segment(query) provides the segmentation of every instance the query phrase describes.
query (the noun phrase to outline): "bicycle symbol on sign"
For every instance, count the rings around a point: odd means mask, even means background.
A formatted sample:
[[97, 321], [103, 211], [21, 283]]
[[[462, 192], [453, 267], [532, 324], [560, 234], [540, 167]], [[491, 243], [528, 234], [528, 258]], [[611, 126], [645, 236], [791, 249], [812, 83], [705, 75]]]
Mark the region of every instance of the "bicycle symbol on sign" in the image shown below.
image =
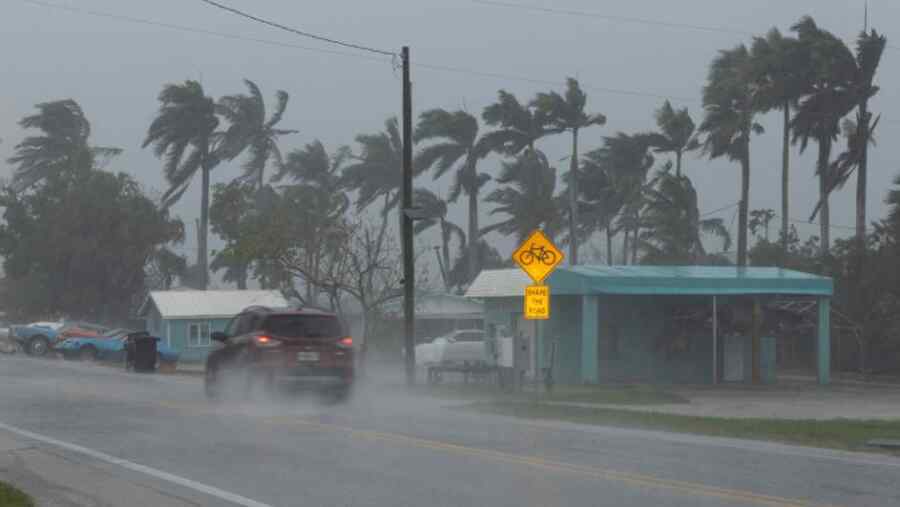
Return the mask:
[[552, 266], [556, 261], [556, 254], [552, 251], [547, 249], [543, 246], [537, 246], [533, 242], [529, 249], [520, 253], [519, 258], [520, 263], [524, 266], [530, 265], [536, 261], [548, 266]]

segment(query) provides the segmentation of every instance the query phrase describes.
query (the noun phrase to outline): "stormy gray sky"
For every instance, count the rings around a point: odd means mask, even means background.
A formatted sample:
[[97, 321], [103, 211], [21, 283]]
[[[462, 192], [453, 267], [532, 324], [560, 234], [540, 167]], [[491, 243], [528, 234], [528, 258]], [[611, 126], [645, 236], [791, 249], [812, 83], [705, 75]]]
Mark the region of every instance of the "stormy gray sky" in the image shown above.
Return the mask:
[[[15, 123], [41, 101], [72, 97], [81, 104], [92, 123], [94, 144], [122, 147], [126, 151], [108, 168], [130, 172], [150, 189], [165, 189], [159, 161], [139, 146], [157, 107], [156, 96], [164, 83], [198, 78], [212, 96], [243, 92], [242, 77], [256, 81], [269, 101], [277, 88], [290, 92], [291, 100], [281, 126], [301, 130], [281, 143], [285, 151], [318, 138], [330, 149], [353, 142], [355, 134], [380, 130], [386, 117], [400, 113], [400, 78], [390, 63], [269, 28], [210, 7], [197, 0], [40, 0], [48, 3], [308, 47], [314, 51], [186, 32], [40, 6], [25, 0], [4, 0], [0, 26], [4, 80], [0, 97], [0, 155], [5, 160], [24, 134]], [[414, 62], [560, 82], [567, 76], [576, 76], [589, 93], [589, 109], [608, 115], [608, 125], [583, 132], [584, 152], [599, 145], [604, 135], [653, 129], [653, 112], [663, 99], [602, 91], [612, 89], [671, 97], [674, 106], [688, 106], [697, 124], [701, 121], [700, 95], [708, 64], [717, 51], [751, 39], [742, 33], [762, 34], [774, 25], [785, 31], [801, 16], [809, 13], [823, 27], [851, 42], [862, 25], [864, 0], [633, 0], [626, 2], [575, 0], [507, 0], [512, 3], [716, 28], [705, 30], [489, 6], [468, 0], [402, 0], [390, 1], [334, 0], [322, 2], [223, 0], [226, 4], [311, 32], [391, 50], [410, 44]], [[504, 87], [524, 101], [552, 86], [519, 80], [413, 67], [415, 114], [431, 107], [464, 108], [477, 115]], [[891, 113], [900, 106], [896, 83], [900, 83], [900, 49], [887, 49], [877, 78], [883, 88], [872, 107], [884, 116], [877, 135], [880, 143], [871, 156], [869, 213], [873, 219], [884, 213], [883, 196], [899, 168], [891, 139], [900, 132], [900, 120]], [[780, 121], [774, 114], [761, 119], [768, 132], [752, 141], [751, 208], [779, 208]], [[685, 169], [699, 190], [701, 212], [736, 203], [739, 196], [739, 167], [725, 160], [708, 161], [690, 156]], [[816, 199], [813, 147], [803, 158], [795, 155], [792, 176], [793, 217], [806, 219]], [[900, 24], [900, 4], [891, 0], [869, 0], [870, 24], [894, 42], [892, 28]], [[853, 224], [853, 193], [850, 186], [832, 197], [832, 223], [837, 226]], [[189, 224], [198, 215], [199, 187], [196, 182], [174, 210]], [[559, 136], [538, 143], [553, 161], [569, 154], [569, 137]], [[224, 182], [239, 174], [239, 162], [217, 168], [212, 181]], [[416, 182], [446, 194], [451, 178], [433, 183], [429, 175]], [[453, 217], [464, 225], [463, 202], [453, 208]], [[511, 241], [495, 237], [502, 254], [510, 252]], [[815, 225], [797, 224], [801, 235], [817, 232]], [[489, 158], [482, 169], [494, 171], [500, 161]], [[194, 251], [192, 228], [183, 252]], [[733, 208], [717, 214], [731, 224]], [[321, 49], [352, 54], [348, 56], [316, 51]], [[483, 205], [483, 225], [491, 222]], [[850, 231], [834, 228], [834, 238]], [[422, 237], [421, 246], [438, 240]], [[9, 176], [11, 168], [3, 165], [2, 175]]]

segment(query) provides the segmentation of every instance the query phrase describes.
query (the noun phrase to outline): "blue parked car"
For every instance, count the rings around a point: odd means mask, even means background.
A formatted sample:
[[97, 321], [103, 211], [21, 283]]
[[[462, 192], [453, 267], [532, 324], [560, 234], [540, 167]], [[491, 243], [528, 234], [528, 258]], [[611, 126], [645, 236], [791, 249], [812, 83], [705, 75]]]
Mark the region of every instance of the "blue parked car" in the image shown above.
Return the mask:
[[9, 333], [10, 337], [15, 340], [26, 354], [37, 356], [44, 356], [49, 352], [52, 346], [57, 340], [63, 324], [54, 322], [37, 322], [23, 326], [12, 326]]
[[[124, 329], [115, 329], [99, 337], [70, 337], [56, 345], [55, 350], [63, 355], [67, 359], [78, 359], [86, 361], [103, 361], [124, 363], [126, 354], [126, 342], [129, 336], [136, 334], [136, 331]], [[173, 369], [179, 358], [178, 352], [164, 344], [160, 338], [156, 337], [157, 343], [157, 352], [160, 369]]]

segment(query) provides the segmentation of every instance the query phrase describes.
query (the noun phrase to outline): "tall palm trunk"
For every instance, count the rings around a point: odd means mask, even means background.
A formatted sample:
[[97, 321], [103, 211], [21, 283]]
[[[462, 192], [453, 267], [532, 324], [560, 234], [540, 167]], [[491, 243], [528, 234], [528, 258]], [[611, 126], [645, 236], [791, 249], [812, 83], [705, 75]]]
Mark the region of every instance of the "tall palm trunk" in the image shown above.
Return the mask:
[[633, 237], [631, 246], [632, 248], [632, 257], [631, 262], [633, 265], [637, 265], [638, 249], [639, 227], [636, 227], [633, 232]]
[[202, 291], [208, 289], [208, 256], [207, 249], [209, 198], [210, 182], [210, 169], [208, 161], [208, 153], [205, 153], [201, 165], [202, 180], [201, 197], [201, 206], [198, 254], [198, 265], [201, 272], [200, 279], [200, 285]]
[[606, 256], [607, 260], [607, 264], [611, 266], [614, 264], [612, 244], [613, 240], [613, 234], [610, 227], [610, 224], [607, 224], [606, 228], [606, 232], [607, 244], [606, 243], [607, 250], [607, 254]]
[[830, 249], [830, 212], [828, 188], [830, 182], [829, 177], [829, 170], [828, 166], [830, 157], [832, 142], [830, 136], [825, 135], [819, 141], [818, 168], [819, 175], [820, 219], [820, 254], [823, 258], [827, 255]]
[[[478, 198], [477, 177], [476, 177], [474, 165], [471, 163], [469, 168], [472, 186], [468, 195], [468, 251], [468, 280], [474, 280], [477, 274], [478, 267], [477, 252], [479, 235]], [[449, 269], [449, 264], [446, 268]]]
[[627, 228], [622, 231], [624, 232], [621, 259], [622, 257], [622, 265], [628, 265], [629, 239], [629, 232]]
[[442, 257], [443, 267], [440, 269], [445, 286], [449, 293], [449, 287], [447, 287], [447, 283], [446, 270], [450, 270], [450, 234], [447, 222], [442, 218], [440, 223], [441, 227], [442, 247]]
[[782, 166], [782, 182], [781, 231], [781, 267], [785, 266], [787, 260], [788, 244], [789, 218], [789, 183], [790, 185], [789, 173], [790, 151], [789, 152], [790, 139], [789, 135], [790, 131], [790, 103], [786, 101], [783, 105], [784, 122], [783, 129]]
[[[743, 267], [747, 265], [748, 233], [749, 185], [750, 187], [750, 163], [749, 142], [748, 140], [743, 149], [744, 152], [741, 161], [741, 200], [739, 206], [738, 229], [737, 262], [738, 266]], [[749, 139], [749, 131], [746, 136]]]
[[578, 191], [578, 179], [577, 175], [578, 163], [578, 128], [572, 128], [572, 152], [570, 160], [569, 211], [570, 260], [569, 263], [573, 266], [578, 264], [578, 239], [576, 230], [578, 221], [577, 199]]
[[860, 103], [860, 118], [858, 128], [858, 142], [860, 142], [860, 156], [857, 171], [856, 208], [856, 240], [860, 258], [861, 260], [865, 254], [866, 236], [867, 167], [868, 150], [870, 122], [867, 99]]
[[682, 158], [682, 154], [681, 150], [676, 150], [676, 177], [680, 178], [681, 176]]

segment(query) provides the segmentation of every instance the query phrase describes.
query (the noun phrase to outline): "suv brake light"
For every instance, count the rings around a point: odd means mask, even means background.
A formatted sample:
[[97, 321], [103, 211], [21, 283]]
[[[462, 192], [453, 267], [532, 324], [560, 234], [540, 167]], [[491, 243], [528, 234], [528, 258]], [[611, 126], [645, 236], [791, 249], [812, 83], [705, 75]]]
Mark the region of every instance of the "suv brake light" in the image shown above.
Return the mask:
[[254, 342], [258, 347], [265, 348], [276, 347], [281, 345], [281, 341], [277, 340], [265, 335], [259, 335], [254, 338]]
[[349, 336], [340, 339], [337, 343], [338, 346], [344, 348], [352, 348], [353, 344], [353, 338]]

